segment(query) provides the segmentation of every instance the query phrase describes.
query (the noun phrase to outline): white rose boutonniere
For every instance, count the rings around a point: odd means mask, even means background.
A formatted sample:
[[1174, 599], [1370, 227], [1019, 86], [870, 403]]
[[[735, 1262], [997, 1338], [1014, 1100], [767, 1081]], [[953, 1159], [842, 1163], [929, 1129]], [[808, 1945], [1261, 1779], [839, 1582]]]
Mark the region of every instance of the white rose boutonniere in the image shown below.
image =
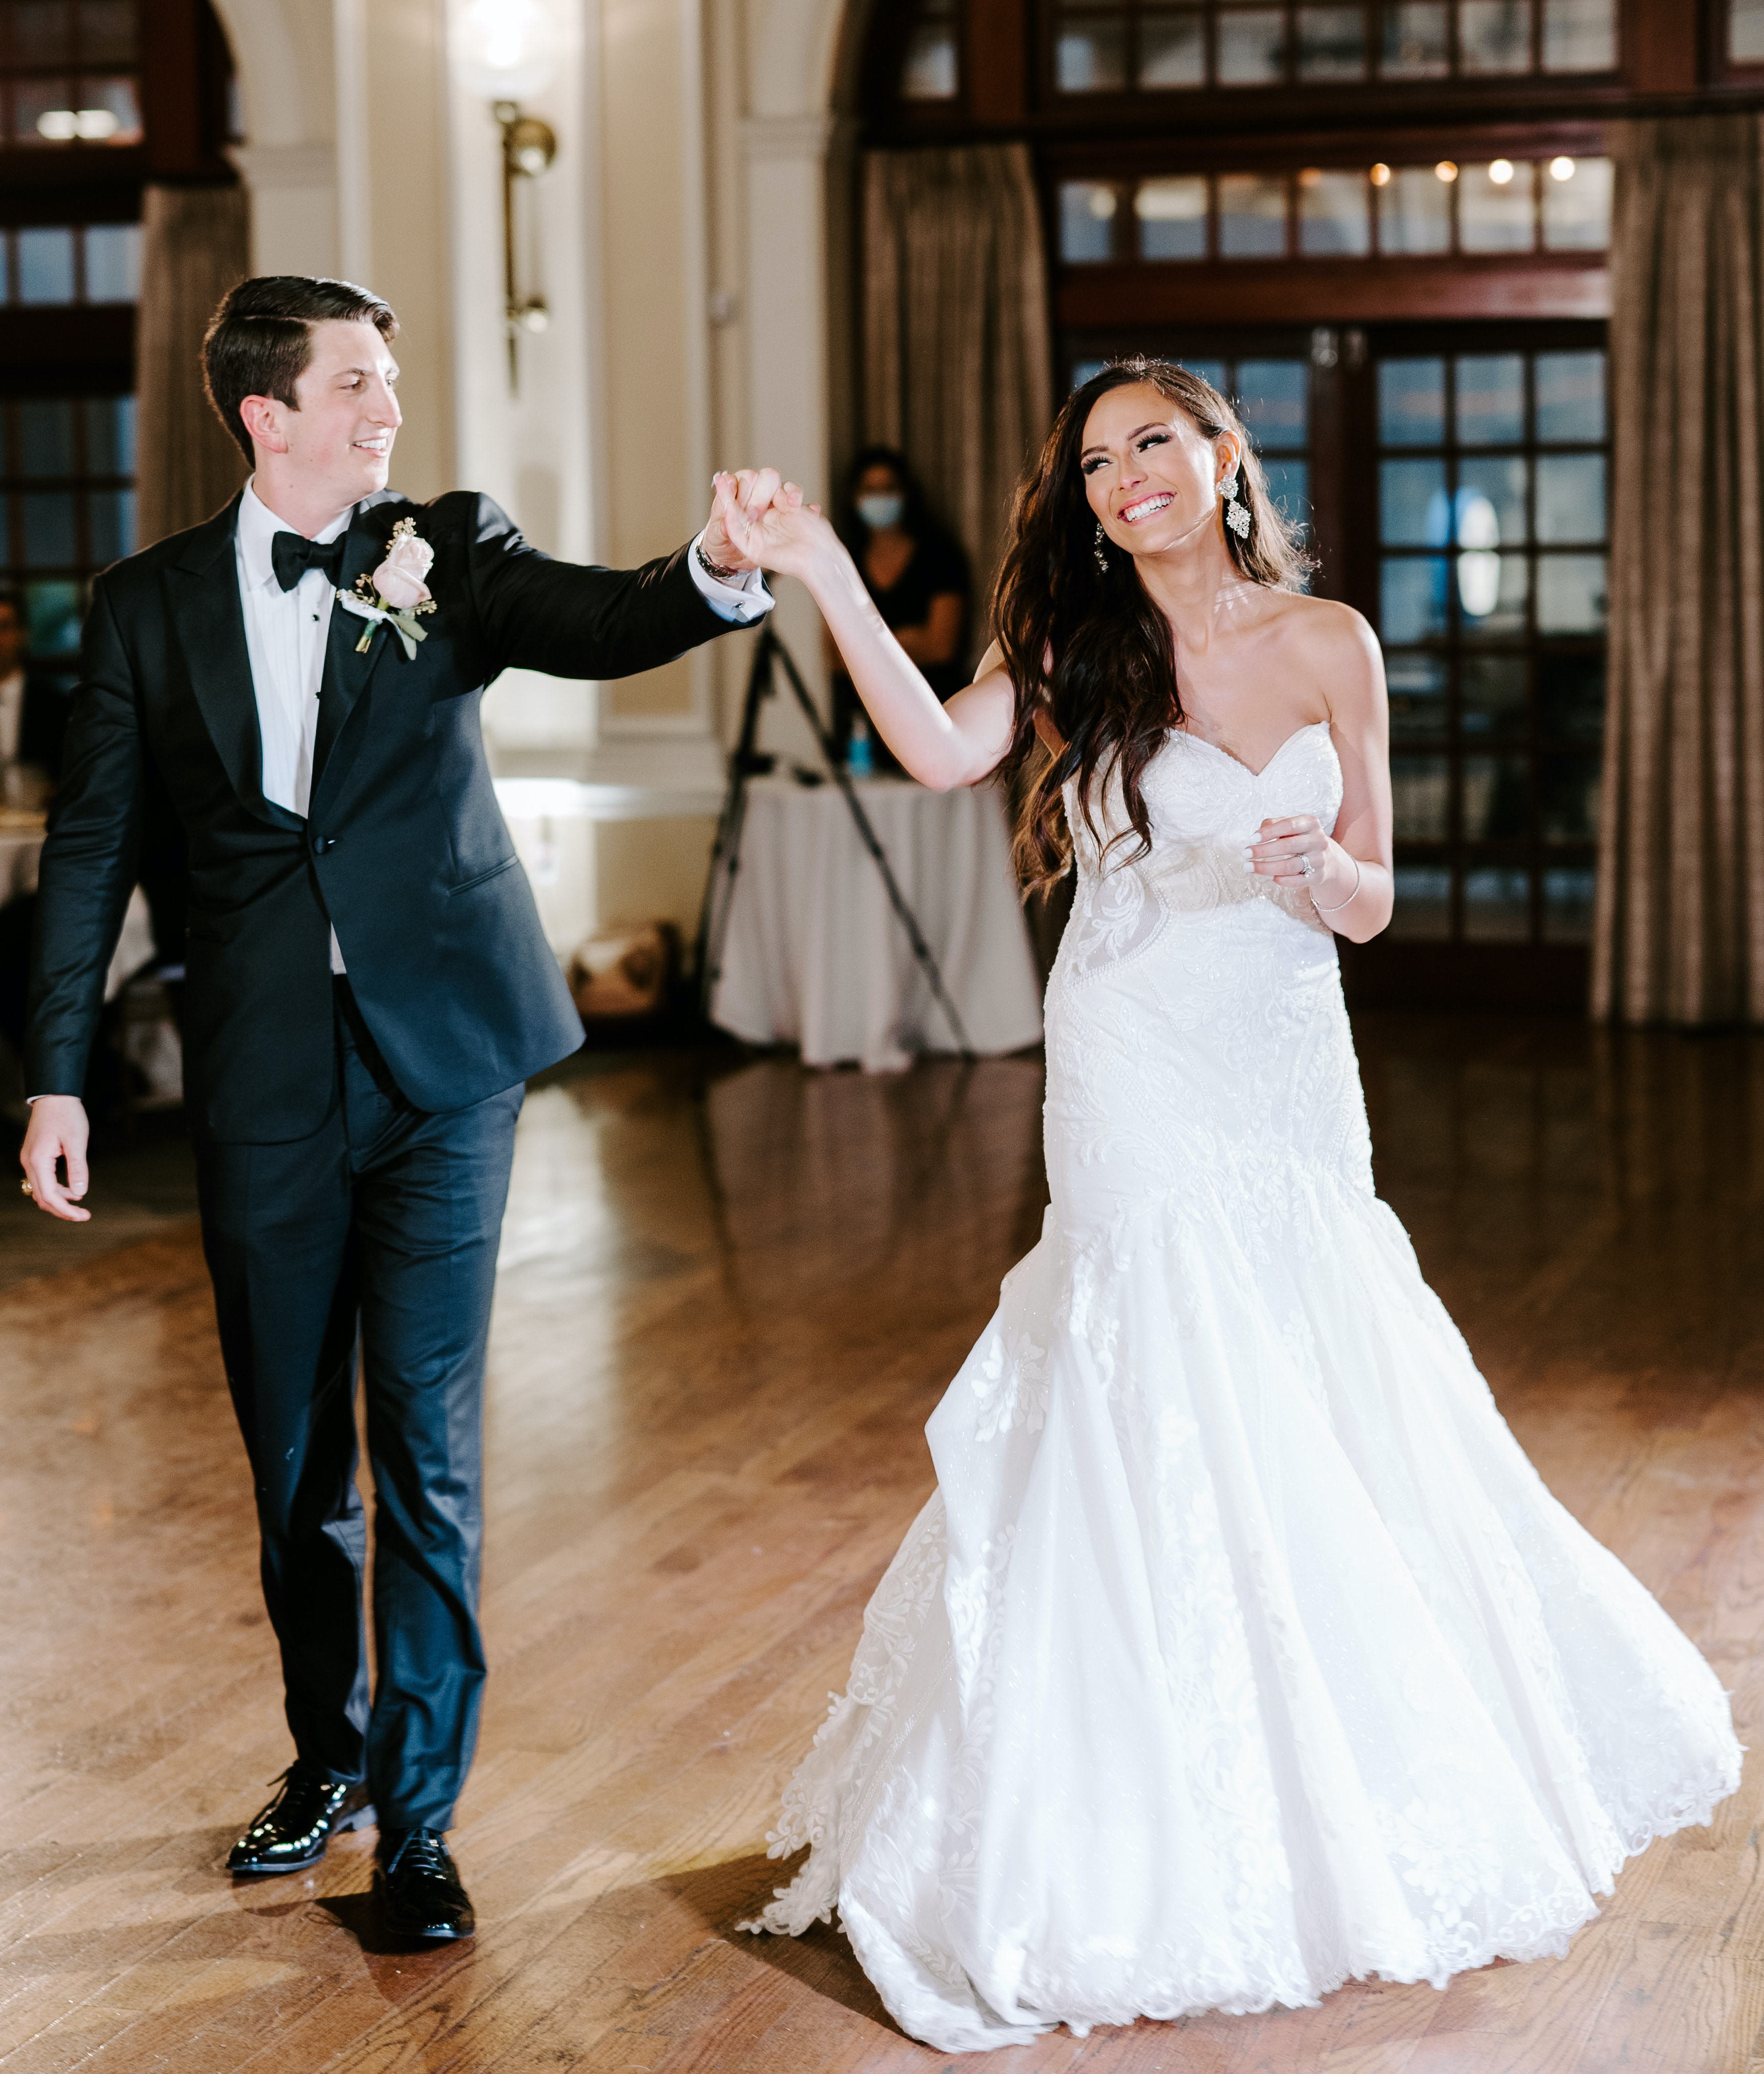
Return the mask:
[[425, 580], [435, 557], [432, 545], [416, 535], [415, 518], [405, 518], [397, 523], [389, 539], [386, 557], [374, 571], [358, 578], [353, 592], [337, 591], [337, 601], [351, 613], [370, 622], [357, 645], [357, 653], [367, 652], [375, 626], [383, 622], [392, 626], [409, 659], [415, 659], [417, 643], [427, 637], [419, 617], [437, 610]]

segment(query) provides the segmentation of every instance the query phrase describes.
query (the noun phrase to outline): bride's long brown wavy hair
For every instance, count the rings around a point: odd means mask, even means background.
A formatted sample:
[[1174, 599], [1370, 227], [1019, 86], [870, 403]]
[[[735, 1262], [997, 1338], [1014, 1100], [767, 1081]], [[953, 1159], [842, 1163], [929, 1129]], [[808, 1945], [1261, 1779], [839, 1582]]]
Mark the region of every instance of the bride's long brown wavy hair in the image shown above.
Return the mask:
[[1097, 774], [1117, 762], [1126, 813], [1144, 852], [1151, 847], [1150, 818], [1139, 782], [1145, 766], [1183, 713], [1172, 630], [1138, 578], [1133, 556], [1109, 543], [1104, 571], [1096, 556], [1097, 518], [1088, 501], [1080, 461], [1086, 422], [1097, 400], [1116, 387], [1147, 383], [1184, 413], [1209, 441], [1229, 432], [1239, 440], [1239, 493], [1251, 520], [1242, 539], [1225, 527], [1225, 541], [1235, 567], [1246, 580], [1271, 587], [1295, 589], [1309, 565], [1294, 527], [1271, 500], [1262, 466], [1236, 412], [1212, 383], [1175, 362], [1139, 357], [1110, 365], [1072, 393], [1014, 500], [1010, 543], [993, 591], [992, 621], [1015, 692], [1015, 726], [1006, 768], [1027, 767], [1035, 751], [1037, 711], [1047, 713], [1065, 746], [1023, 790], [1014, 841], [1020, 878], [1033, 891], [1063, 876], [1072, 854], [1061, 795], [1072, 779], [1092, 834]]

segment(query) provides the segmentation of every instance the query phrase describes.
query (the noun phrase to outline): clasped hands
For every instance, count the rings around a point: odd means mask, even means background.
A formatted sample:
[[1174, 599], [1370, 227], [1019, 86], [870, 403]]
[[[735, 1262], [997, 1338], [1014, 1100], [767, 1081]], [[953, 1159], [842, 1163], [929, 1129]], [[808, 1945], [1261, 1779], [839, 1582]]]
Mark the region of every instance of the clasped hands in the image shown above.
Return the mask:
[[804, 575], [817, 552], [837, 542], [819, 506], [806, 502], [803, 490], [771, 468], [720, 472], [713, 479], [715, 502], [703, 536], [704, 554], [716, 567], [743, 572], [758, 568], [795, 576]]

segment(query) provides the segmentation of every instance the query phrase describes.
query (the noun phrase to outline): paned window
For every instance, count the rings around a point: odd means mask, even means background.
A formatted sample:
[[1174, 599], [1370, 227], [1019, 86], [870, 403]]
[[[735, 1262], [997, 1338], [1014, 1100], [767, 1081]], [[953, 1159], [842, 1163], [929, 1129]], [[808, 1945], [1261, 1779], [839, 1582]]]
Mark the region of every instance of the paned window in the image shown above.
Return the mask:
[[23, 397], [0, 400], [0, 568], [25, 596], [31, 654], [41, 660], [73, 664], [91, 576], [135, 548], [135, 407], [132, 396]]
[[900, 96], [905, 101], [919, 103], [953, 101], [958, 95], [960, 84], [960, 43], [956, 0], [919, 0], [907, 34], [899, 79]]
[[89, 225], [81, 226], [31, 226], [0, 232], [0, 305], [46, 307], [131, 304], [139, 299], [140, 229], [136, 225]]
[[138, 85], [139, 31], [136, 0], [6, 0], [0, 6], [0, 142], [48, 148], [138, 144], [143, 134]]
[[1364, 258], [1594, 251], [1609, 247], [1612, 188], [1610, 160], [1560, 155], [1538, 160], [1501, 159], [1461, 166], [1448, 159], [1418, 166], [1300, 169], [1298, 172], [1191, 174], [1126, 183], [1076, 180], [1060, 184], [1058, 211], [1060, 258], [1066, 263], [1303, 258]]
[[[1295, 356], [1244, 353], [1216, 357], [1183, 356], [1181, 363], [1209, 382], [1232, 402], [1261, 457], [1272, 498], [1290, 521], [1305, 528], [1311, 524], [1311, 366], [1308, 359]], [[1080, 357], [1071, 365], [1071, 386], [1078, 387], [1109, 364], [1105, 359]]]
[[1727, 19], [1726, 56], [1729, 64], [1740, 67], [1764, 67], [1764, 0], [1730, 0]]
[[1543, 943], [1583, 940], [1589, 934], [1598, 812], [1605, 653], [1608, 441], [1605, 353], [1592, 348], [1391, 354], [1375, 365], [1379, 564], [1377, 618], [1390, 688], [1397, 897], [1392, 937]]
[[[1616, 0], [1373, 0], [1373, 4], [1266, 3], [1266, 0], [1204, 0], [1184, 6], [1168, 0], [1059, 0], [1055, 8], [1050, 64], [1052, 86], [1060, 94], [1338, 85], [1345, 82], [1607, 72], [1618, 63]], [[1764, 10], [1764, 0], [1733, 0], [1736, 21], [1743, 9]]]

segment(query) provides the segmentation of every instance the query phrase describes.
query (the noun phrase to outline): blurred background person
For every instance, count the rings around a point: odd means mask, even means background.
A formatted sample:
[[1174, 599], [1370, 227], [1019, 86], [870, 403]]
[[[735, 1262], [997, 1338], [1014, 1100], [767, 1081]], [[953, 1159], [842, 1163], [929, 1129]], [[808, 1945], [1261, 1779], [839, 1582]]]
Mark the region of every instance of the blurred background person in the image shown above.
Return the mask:
[[[887, 627], [943, 702], [969, 680], [968, 647], [972, 586], [968, 557], [953, 535], [933, 516], [922, 486], [903, 453], [886, 446], [870, 445], [857, 453], [847, 472], [837, 529]], [[861, 704], [828, 638], [834, 737], [841, 757], [851, 760], [853, 723], [863, 716]], [[900, 765], [865, 724], [871, 770], [878, 775], [903, 776]]]

